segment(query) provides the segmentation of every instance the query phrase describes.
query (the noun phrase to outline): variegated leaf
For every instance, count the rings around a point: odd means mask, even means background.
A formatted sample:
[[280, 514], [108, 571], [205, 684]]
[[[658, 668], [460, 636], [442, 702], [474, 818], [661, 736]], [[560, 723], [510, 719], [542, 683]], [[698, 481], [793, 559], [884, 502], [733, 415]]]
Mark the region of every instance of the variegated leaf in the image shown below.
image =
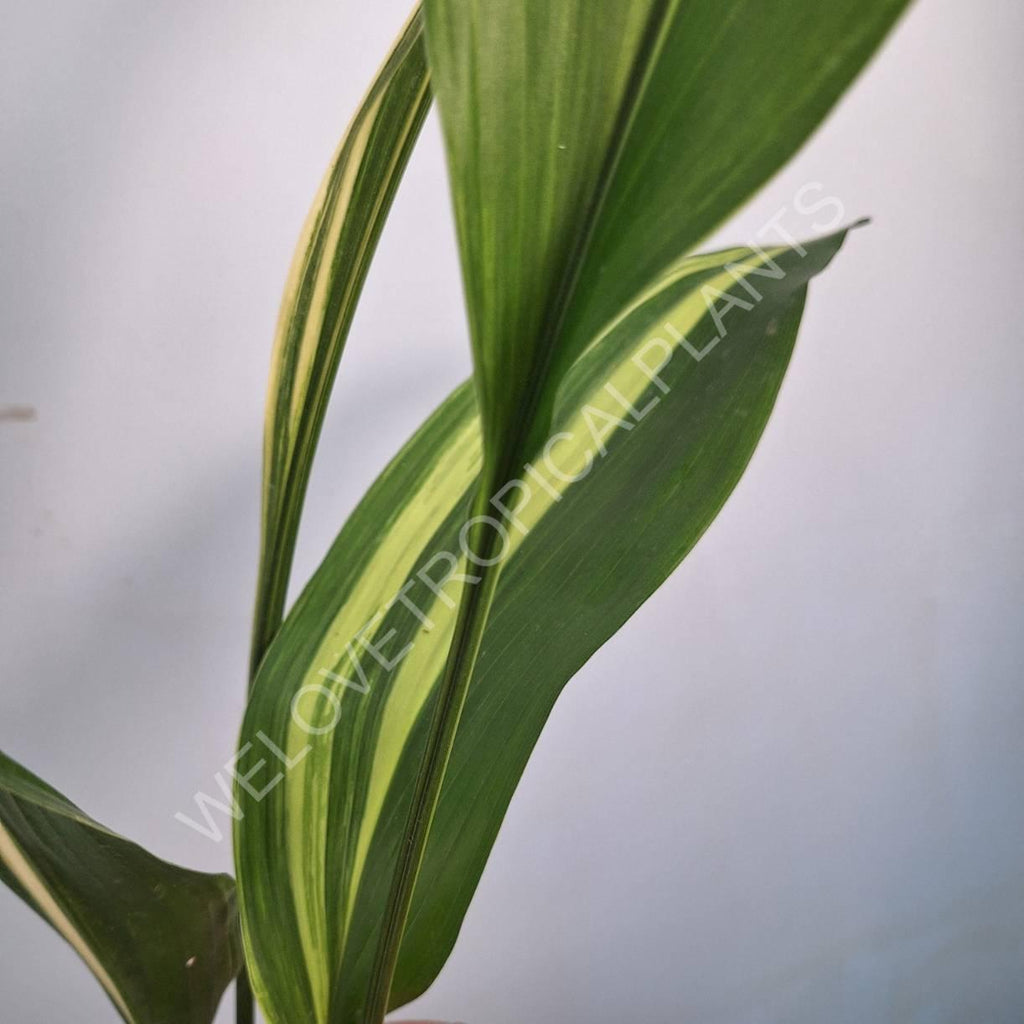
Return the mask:
[[51, 924], [76, 951], [102, 985], [121, 1017], [130, 1024], [210, 1024], [224, 990], [241, 967], [241, 948], [232, 878], [195, 872], [164, 862], [95, 822], [55, 790], [0, 753], [0, 878]]
[[[662, 582], [701, 535], [736, 484], [766, 423], [792, 349], [808, 278], [824, 267], [843, 241], [837, 235], [799, 250], [737, 251], [680, 260], [624, 309], [574, 366], [560, 395], [549, 448], [490, 509], [507, 539], [504, 566], [430, 836], [399, 958], [391, 1002], [398, 1006], [425, 990], [448, 955], [514, 789], [553, 702], [569, 678]], [[460, 596], [480, 570], [467, 553], [466, 521], [481, 469], [481, 437], [473, 391], [468, 383], [454, 392], [387, 468], [351, 517], [274, 641], [258, 676], [244, 724], [236, 852], [244, 929], [254, 986], [269, 1020], [346, 1024], [365, 1021], [384, 904], [405, 838], [406, 819], [440, 688]]]
[[363, 283], [398, 186], [431, 101], [421, 15], [417, 7], [401, 33], [351, 123], [329, 169], [303, 228], [287, 283], [276, 334], [265, 426], [261, 548], [251, 666], [253, 673], [281, 621], [303, 501], [327, 403]]

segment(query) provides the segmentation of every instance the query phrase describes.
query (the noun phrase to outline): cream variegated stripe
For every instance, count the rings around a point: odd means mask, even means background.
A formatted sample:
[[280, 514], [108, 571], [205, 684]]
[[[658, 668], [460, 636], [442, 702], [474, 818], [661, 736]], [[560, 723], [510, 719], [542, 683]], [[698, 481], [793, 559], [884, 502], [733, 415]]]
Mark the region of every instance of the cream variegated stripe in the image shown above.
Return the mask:
[[5, 882], [70, 944], [99, 981], [123, 1019], [132, 1024], [210, 1024], [224, 989], [237, 972], [241, 962], [233, 883], [225, 876], [206, 875], [168, 864], [102, 826], [17, 763], [0, 752], [0, 880]]
[[[352, 887], [354, 893], [361, 881], [373, 835], [401, 757], [413, 728], [441, 675], [455, 626], [455, 609], [438, 598], [422, 612], [435, 624], [428, 643], [418, 643], [411, 650], [391, 682], [376, 744], [366, 804], [359, 825], [359, 836], [353, 868]], [[468, 572], [467, 559], [463, 555], [456, 570], [460, 574]], [[350, 924], [354, 900], [350, 899], [345, 928]], [[450, 589], [451, 599], [457, 600], [460, 591], [457, 586]], [[474, 421], [478, 452], [480, 451], [478, 428]], [[472, 482], [479, 470], [479, 466], [467, 482]], [[424, 680], [432, 680], [430, 685], [424, 685]]]
[[61, 935], [74, 949], [93, 973], [126, 1021], [133, 1022], [138, 1020], [132, 1013], [117, 986], [100, 959], [62, 908], [7, 829], [0, 822], [0, 860], [22, 887], [38, 909]]
[[[767, 4], [759, 0], [645, 0], [629, 4], [583, 0], [425, 0], [428, 45], [446, 144], [485, 445], [485, 461], [476, 510], [545, 443], [569, 374], [600, 328], [775, 172], [809, 135], [890, 27], [906, 0], [845, 0]], [[394, 1001], [398, 965], [405, 953], [424, 866], [477, 665], [487, 656], [491, 614], [503, 581], [529, 594], [526, 565], [488, 568], [499, 543], [478, 517], [470, 535], [483, 559], [480, 585], [465, 592], [436, 699], [422, 722], [423, 753], [411, 752], [389, 816], [380, 815], [381, 857], [359, 906], [373, 905], [379, 934], [341, 969], [356, 978], [337, 978], [338, 1021], [379, 1024]], [[777, 360], [745, 378], [709, 336], [696, 348], [676, 338], [698, 363], [715, 347], [722, 392], [741, 395], [734, 410], [679, 361], [671, 369], [689, 375], [691, 408], [729, 421], [721, 449], [694, 412], [683, 414], [705, 445], [688, 452], [686, 441], [666, 434], [664, 416], [629, 435], [651, 445], [644, 458], [664, 489], [651, 508], [634, 502], [656, 486], [640, 475], [615, 488], [630, 475], [619, 458], [557, 504], [589, 522], [590, 538], [571, 537], [572, 515], [557, 517], [566, 534], [548, 550], [571, 552], [617, 529], [616, 506], [629, 506], [642, 525], [676, 504], [682, 513], [663, 527], [672, 546], [694, 540], [742, 471], [759, 431], [732, 428], [755, 408], [760, 415], [772, 401], [793, 329], [757, 315], [744, 321], [748, 337], [763, 328], [764, 350]], [[584, 561], [562, 563], [578, 588], [563, 615], [592, 623], [577, 639], [577, 651], [608, 637], [603, 628], [627, 608], [650, 565], [669, 564], [655, 544], [627, 565], [628, 532], [616, 538], [621, 559], [589, 582]], [[561, 616], [538, 590], [529, 606], [514, 611], [524, 645], [543, 649], [546, 623], [536, 609]], [[658, 456], [677, 452], [676, 475], [706, 471], [703, 499], [682, 503]], [[456, 926], [439, 892], [421, 913], [426, 935]], [[606, 486], [608, 524], [590, 520], [579, 498]], [[449, 815], [447, 836], [433, 849], [454, 850], [472, 823]], [[777, 296], [780, 315], [803, 305], [798, 282]], [[548, 670], [559, 679], [573, 656], [570, 647], [549, 653]], [[586, 606], [591, 589], [602, 592], [606, 617], [595, 622]], [[773, 59], [771, 39], [791, 41], [785, 61]], [[503, 674], [490, 662], [491, 680], [477, 679], [477, 693]], [[402, 986], [400, 1000], [421, 985], [425, 973]], [[571, 592], [570, 581], [554, 577], [548, 589]], [[365, 1000], [358, 979], [363, 964], [369, 964]], [[552, 534], [547, 513], [538, 519], [544, 537]], [[475, 750], [480, 762], [492, 756], [482, 745]], [[362, 791], [361, 766], [351, 786]], [[434, 956], [420, 945], [421, 962]]]
[[[257, 741], [262, 727], [293, 761], [309, 748], [265, 801], [247, 807], [239, 832], [241, 892], [251, 911], [258, 987], [274, 1024], [305, 1018], [326, 1024], [359, 1019], [383, 882], [391, 869], [408, 790], [448, 651], [460, 586], [413, 589], [416, 613], [395, 603], [407, 583], [444, 551], [457, 573], [471, 572], [458, 542], [481, 461], [478, 421], [465, 386], [451, 397], [388, 468], [354, 513], [267, 656], [243, 730], [243, 739]], [[674, 437], [679, 417], [695, 404], [726, 401], [740, 380], [761, 380], [763, 350], [787, 356], [802, 285], [840, 243], [831, 239], [804, 262], [795, 250], [737, 250], [677, 261], [605, 328], [568, 374], [554, 415], [554, 430], [569, 437], [556, 452], [558, 467], [571, 471], [588, 456], [595, 466], [578, 484], [559, 475], [539, 456], [532, 463], [540, 481], [515, 516], [524, 530], [506, 522], [510, 544], [499, 585], [504, 611], [487, 662], [493, 674], [495, 655], [529, 663], [530, 633], [545, 631], [523, 608], [520, 633], [509, 635], [508, 602], [536, 573], [549, 574], [548, 560], [562, 561], [582, 505], [611, 503], [617, 480], [634, 475], [633, 460], [650, 460], [657, 473], [676, 444], [689, 468], [693, 459], [717, 459], [716, 443], [700, 443], [713, 418], [696, 420]], [[764, 291], [768, 308], [755, 316], [725, 313], [729, 338], [759, 342], [759, 348], [732, 348], [725, 358], [702, 362], [684, 354], [682, 338], [710, 351], [725, 309]], [[660, 360], [638, 359], [655, 340], [677, 342], [678, 362], [671, 367], [672, 395], [664, 395], [649, 373]], [[772, 371], [737, 408], [735, 423], [749, 423], [755, 438], [764, 404], [772, 395]], [[454, 927], [438, 906], [418, 928], [415, 956], [434, 959], [432, 934], [440, 927], [447, 945]], [[278, 936], [288, 936], [309, 991], [295, 994], [280, 958]], [[450, 810], [437, 848], [469, 856]], [[450, 785], [474, 802], [474, 776], [464, 754]], [[586, 589], [586, 564], [571, 563], [569, 586]], [[509, 696], [498, 693], [484, 720], [499, 716]], [[422, 990], [405, 964], [401, 992]], [[289, 713], [289, 704], [305, 689], [300, 720]], [[777, 340], [770, 325], [784, 312], [788, 318]], [[660, 395], [666, 408], [639, 416]], [[466, 897], [458, 888], [447, 896], [461, 909]], [[782, 281], [773, 264], [778, 257], [791, 277]], [[624, 618], [631, 610], [627, 591], [619, 600]], [[491, 680], [480, 678], [473, 691], [486, 694]], [[278, 891], [288, 891], [287, 907], [277, 910]], [[472, 860], [467, 880], [476, 881], [480, 863]], [[521, 686], [533, 687], [532, 669], [521, 677]], [[714, 487], [699, 501], [713, 507]], [[477, 709], [472, 727], [477, 736], [482, 723]], [[376, 660], [382, 654], [396, 658], [390, 666]], [[701, 516], [679, 524], [691, 531]], [[432, 906], [427, 887], [418, 899]], [[756, 369], [747, 374], [745, 351]], [[551, 676], [535, 681], [550, 689]], [[430, 877], [439, 872], [435, 853]]]
[[[378, 93], [366, 98], [318, 193], [287, 281], [272, 359], [273, 369], [268, 397], [267, 420], [283, 433], [287, 455], [291, 455], [308, 394], [314, 385], [312, 368], [328, 317], [328, 300], [336, 296], [336, 283], [330, 273], [319, 272], [323, 263], [330, 269], [331, 257], [336, 253], [349, 217], [353, 192], [384, 97]], [[281, 384], [280, 367], [288, 359], [295, 361], [287, 422], [279, 425], [275, 422], [276, 394]], [[308, 307], [297, 309], [301, 285], [308, 278], [313, 278], [313, 291]], [[341, 309], [348, 309], [355, 283], [350, 277], [342, 282]], [[313, 234], [323, 237], [323, 255], [314, 252]], [[353, 261], [357, 265], [364, 250], [360, 250]], [[297, 339], [292, 335], [296, 326], [299, 330]]]
[[[599, 455], [592, 425], [594, 412], [605, 417], [601, 423], [624, 422], [631, 429], [619, 395], [634, 406], [653, 385], [632, 360], [655, 338], [666, 334], [662, 322], [668, 322], [686, 337], [708, 313], [707, 298], [698, 289], [664, 312], [658, 322], [620, 355], [619, 361], [601, 384], [595, 386], [575, 414], [558, 429], [574, 439], [560, 456], [570, 467], [559, 477], [540, 459], [533, 468], [543, 479], [525, 506], [514, 515], [523, 528], [509, 527], [509, 559], [513, 557], [531, 530], [562, 500], [573, 482], [565, 477], [576, 476], [574, 458]], [[425, 612], [427, 619], [444, 624], [439, 636], [431, 635], [431, 643], [416, 644], [390, 680], [385, 711], [375, 751], [369, 796], [360, 821], [360, 835], [352, 885], [358, 886], [370, 843], [403, 749], [432, 689], [423, 685], [424, 678], [439, 681], [454, 623], [453, 611], [438, 599]], [[665, 290], [694, 275], [722, 263], [722, 253], [711, 256], [682, 260], [643, 296], [612, 321], [595, 346], [634, 313]], [[724, 255], [736, 266], [702, 283], [702, 287], [724, 293], [773, 257], [773, 253], [754, 253], [738, 249]], [[336, 644], [352, 624], [351, 604], [346, 606], [338, 620], [349, 619], [340, 630], [332, 628], [332, 638]], [[388, 585], [398, 590], [408, 571], [390, 575]], [[436, 517], [433, 524], [424, 524], [419, 536], [429, 535], [440, 520]], [[475, 426], [456, 440], [466, 444], [469, 435], [478, 438]], [[610, 448], [616, 438], [607, 435], [598, 440]], [[468, 487], [476, 473], [462, 477]], [[421, 562], [430, 552], [415, 551]], [[458, 572], [466, 572], [464, 558]]]
[[[429, 75], [422, 43], [422, 19], [417, 5], [359, 107], [335, 155], [304, 225], [286, 283], [275, 339], [265, 421], [261, 545], [250, 665], [253, 676], [281, 621], [302, 504], [328, 398], [362, 285], [392, 200], [430, 103]], [[304, 909], [297, 921], [307, 965], [322, 963], [326, 923], [316, 909], [324, 904], [320, 873], [310, 876], [296, 865], [289, 877]], [[306, 803], [295, 812], [297, 834], [316, 827], [326, 815], [326, 797]], [[308, 980], [318, 1017], [326, 1011], [326, 977], [311, 965]], [[319, 748], [294, 771], [298, 779], [329, 768], [329, 753]]]
[[[660, 315], [657, 322], [618, 357], [618, 363], [590, 393], [570, 419], [559, 425], [558, 432], [569, 435], [575, 443], [562, 458], [568, 465], [559, 476], [542, 460], [533, 465], [544, 482], [534, 490], [529, 501], [514, 516], [522, 528], [510, 529], [511, 546], [508, 557], [512, 557], [529, 534], [579, 480], [569, 479], [582, 473], [585, 460], [607, 457], [601, 448], [611, 449], [616, 434], [633, 428], [625, 402], [635, 408], [652, 386], [651, 379], [640, 370], [634, 360], [655, 339], [674, 340], [675, 336], [666, 330], [666, 324], [685, 339], [709, 314], [708, 298], [714, 293], [726, 293], [782, 251], [758, 253], [737, 249], [730, 253], [684, 259], [663, 276], [661, 280], [611, 322], [588, 352], [599, 345], [631, 316], [663, 292], [688, 278], [721, 264], [724, 254], [732, 268], [702, 282], [699, 289], [692, 292]], [[613, 434], [605, 434], [601, 426], [614, 423]], [[574, 457], [581, 457], [578, 466], [573, 461]]]
[[[632, 360], [656, 337], [665, 336], [664, 322], [686, 337], [708, 315], [707, 294], [724, 293], [782, 251], [756, 252], [738, 248], [729, 252], [680, 260], [606, 328], [589, 352], [647, 303], [691, 277], [728, 262], [731, 268], [712, 277], [661, 314], [660, 320], [617, 356], [618, 362], [592, 390], [570, 419], [558, 427], [573, 438], [558, 457], [569, 469], [559, 477], [540, 459], [533, 469], [543, 479], [516, 518], [523, 528], [509, 528], [511, 559], [531, 530], [562, 500], [573, 482], [565, 477], [575, 475], [574, 460], [599, 456], [597, 444], [614, 447], [614, 435], [594, 437], [594, 421], [625, 424], [619, 429], [631, 429], [621, 400], [635, 405], [653, 385]], [[404, 508], [325, 637], [302, 686], [326, 685], [339, 701], [357, 696], [347, 684], [323, 675], [323, 666], [330, 666], [337, 677], [359, 681], [359, 670], [348, 653], [356, 636], [368, 622], [367, 609], [382, 609], [433, 553], [422, 549], [423, 538], [432, 535], [480, 469], [479, 427], [475, 421], [453, 437], [415, 503]], [[401, 757], [414, 726], [441, 675], [454, 625], [453, 605], [436, 598], [419, 612], [434, 625], [427, 642], [417, 642], [385, 682], [387, 692], [376, 742], [368, 792], [362, 814], [342, 928], [342, 942], [351, 920], [355, 891], [360, 884], [372, 838]], [[322, 891], [311, 893], [307, 872], [315, 885], [326, 865], [326, 851], [299, 849], [291, 859], [293, 884], [303, 905], [316, 908], [311, 916], [320, 921], [322, 934], [305, 938], [310, 953], [327, 940]], [[288, 806], [293, 827], [317, 836], [327, 821], [326, 790], [311, 814], [308, 796], [299, 807]], [[311, 783], [309, 772], [329, 771], [330, 746], [316, 750], [315, 765], [304, 764], [291, 783], [300, 792]], [[309, 734], [293, 722], [289, 735], [289, 755], [295, 757], [309, 742]], [[322, 724], [335, 717], [335, 707], [325, 698], [318, 706]], [[390, 628], [383, 624], [365, 634], [373, 641]], [[303, 709], [302, 722], [319, 721]], [[457, 573], [468, 571], [462, 556]]]
[[[602, 383], [594, 387], [578, 411], [568, 421], [559, 425], [559, 431], [570, 435], [575, 443], [561, 457], [569, 466], [559, 477], [541, 460], [533, 465], [544, 481], [535, 488], [524, 508], [514, 514], [522, 528], [510, 525], [508, 558], [512, 558], [528, 534], [564, 497], [577, 472], [572, 459], [587, 456], [598, 457], [591, 410], [605, 418], [601, 422], [620, 422], [631, 429], [621, 397], [635, 405], [651, 386], [650, 378], [641, 373], [633, 360], [653, 338], [665, 335], [663, 323], [667, 322], [686, 337], [709, 312], [706, 295], [697, 290], [662, 314], [658, 322], [625, 351]], [[423, 685], [423, 679], [439, 679], [454, 620], [452, 609], [437, 599], [425, 613], [431, 621], [443, 623], [448, 632], [442, 635], [445, 642], [417, 645], [404, 660], [390, 682], [382, 727], [378, 735], [369, 800], [359, 822], [359, 843], [352, 883], [356, 887], [400, 755], [431, 691]], [[721, 265], [723, 254], [682, 260], [661, 280], [612, 322], [595, 343], [595, 347], [631, 315], [656, 296], [702, 270]], [[736, 264], [700, 286], [724, 293], [782, 250], [762, 254], [737, 249], [725, 255]], [[468, 433], [478, 438], [475, 428], [455, 440], [466, 443]], [[599, 438], [606, 445], [614, 444], [613, 436]], [[346, 633], [332, 630], [335, 641]], [[463, 477], [468, 485], [473, 475]], [[393, 574], [388, 585], [396, 585]], [[459, 570], [466, 571], [464, 559]], [[426, 524], [427, 535], [433, 529]]]
[[[604, 339], [645, 305], [672, 286], [688, 277], [726, 265], [735, 268], [722, 274], [722, 278], [733, 280], [748, 276], [783, 253], [785, 249], [778, 247], [757, 250], [744, 247], [736, 247], [731, 249], [707, 254], [682, 257], [666, 268], [662, 274], [615, 315], [585, 348], [581, 356], [601, 343]], [[644, 343], [653, 335], [646, 335]], [[653, 330], [654, 337], [659, 332]], [[691, 297], [690, 302], [696, 301]]]
[[[339, 703], [359, 696], [344, 680], [358, 683], [365, 668], [356, 665], [351, 650], [365, 659], [365, 651], [352, 645], [369, 621], [368, 610], [381, 611], [431, 553], [422, 551], [422, 539], [435, 531], [479, 470], [480, 447], [477, 423], [473, 422], [452, 438], [414, 502], [401, 510], [322, 642], [302, 684], [304, 689], [326, 688]], [[351, 874], [349, 894], [340, 926], [343, 947], [373, 834], [408, 738], [441, 673], [454, 624], [452, 607], [438, 598], [420, 612], [436, 626], [427, 643], [417, 643], [386, 682], [387, 692]], [[321, 1011], [326, 1012], [329, 978], [321, 968], [330, 925], [323, 886], [329, 853], [323, 846], [296, 843], [289, 858], [291, 881], [297, 905], [308, 909], [299, 919], [303, 944], [311, 969], [311, 985]], [[652, 385], [631, 361], [654, 336], [665, 331], [657, 325], [622, 353], [618, 366], [591, 392], [581, 410], [561, 428], [577, 440], [577, 446], [561, 457], [570, 459], [594, 446], [586, 406], [612, 419], [622, 416], [622, 405], [606, 385], [633, 404]], [[302, 800], [289, 801], [288, 812], [292, 835], [326, 835], [329, 803], [326, 787], [313, 785], [315, 776], [329, 775], [333, 749], [330, 744], [314, 744], [312, 753], [301, 761], [288, 781], [292, 792], [305, 794]], [[680, 261], [605, 330], [602, 339], [661, 292], [690, 277], [722, 263], [722, 254]], [[571, 484], [540, 463], [535, 467], [545, 480], [518, 517], [528, 532], [559, 502]], [[293, 719], [288, 736], [288, 754], [294, 759], [310, 744], [306, 725], [323, 726], [336, 716], [335, 705], [324, 696], [313, 707], [303, 705], [300, 725]], [[696, 290], [662, 315], [686, 336], [708, 312], [703, 294]], [[725, 256], [743, 261], [704, 284], [722, 293], [771, 257], [737, 249]], [[512, 529], [510, 557], [526, 535]], [[366, 639], [375, 640], [387, 627], [366, 630]], [[466, 572], [464, 557], [457, 571]]]
[[[309, 746], [313, 747], [288, 775], [289, 792], [302, 794], [302, 799], [288, 800], [287, 810], [291, 836], [319, 836], [326, 834], [329, 793], [316, 779], [329, 776], [333, 750], [331, 741], [310, 744], [310, 727], [320, 729], [336, 717], [336, 708], [327, 693], [345, 707], [361, 694], [343, 679], [359, 686], [361, 666], [355, 666], [351, 652], [374, 613], [380, 611], [418, 567], [423, 538], [438, 528], [452, 509], [452, 480], [473, 480], [479, 468], [479, 443], [477, 425], [472, 421], [449, 440], [416, 495], [416, 501], [398, 509], [355, 587], [320, 644], [298, 691], [309, 691], [315, 699], [306, 701], [290, 719], [286, 747], [289, 758], [297, 760]], [[321, 966], [330, 923], [323, 890], [328, 852], [320, 843], [295, 842], [287, 852], [295, 904], [306, 909], [297, 920], [318, 1010], [325, 1012], [329, 980]]]
[[261, 553], [251, 662], [253, 672], [280, 623], [303, 498], [327, 402], [365, 276], [393, 198], [431, 100], [428, 70], [423, 50], [421, 14], [416, 8], [356, 113], [324, 179], [303, 228], [287, 280], [276, 330], [265, 419]]

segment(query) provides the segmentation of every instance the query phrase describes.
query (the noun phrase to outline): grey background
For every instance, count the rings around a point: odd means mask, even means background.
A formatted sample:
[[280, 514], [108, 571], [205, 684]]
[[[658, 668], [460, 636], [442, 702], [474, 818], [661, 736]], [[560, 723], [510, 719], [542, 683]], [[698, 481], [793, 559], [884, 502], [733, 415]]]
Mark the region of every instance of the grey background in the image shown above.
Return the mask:
[[[451, 962], [415, 1011], [477, 1024], [875, 1022], [1018, 1022], [1024, 1019], [1024, 693], [1022, 687], [1024, 360], [1021, 345], [1022, 122], [1019, 109], [1024, 13], [1018, 0], [924, 0], [804, 153], [717, 237], [742, 243], [804, 183], [817, 180], [855, 216], [874, 216], [813, 290], [797, 355], [767, 435], [734, 498], [684, 567], [583, 671], [561, 700], [520, 787]], [[256, 547], [260, 428], [271, 333], [292, 246], [323, 169], [354, 106], [405, 14], [408, 0], [214, 3], [40, 0], [5, 6], [0, 56], [0, 402], [34, 406], [34, 422], [0, 422], [0, 745], [111, 826], [190, 866], [228, 868], [230, 853], [172, 820], [230, 754], [241, 705]], [[469, 366], [438, 129], [432, 117], [398, 199], [357, 317], [313, 482], [297, 568], [304, 578], [381, 464]], [[0, 1020], [17, 1024], [112, 1022], [113, 1010], [73, 953], [6, 890], [0, 893]]]

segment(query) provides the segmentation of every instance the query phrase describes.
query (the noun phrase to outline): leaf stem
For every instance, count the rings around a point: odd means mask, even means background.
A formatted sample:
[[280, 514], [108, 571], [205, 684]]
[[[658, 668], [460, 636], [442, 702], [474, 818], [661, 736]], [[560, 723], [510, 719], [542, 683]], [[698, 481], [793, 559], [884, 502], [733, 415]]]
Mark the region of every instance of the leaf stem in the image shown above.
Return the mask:
[[236, 1024], [254, 1024], [254, 999], [244, 963], [236, 981]]

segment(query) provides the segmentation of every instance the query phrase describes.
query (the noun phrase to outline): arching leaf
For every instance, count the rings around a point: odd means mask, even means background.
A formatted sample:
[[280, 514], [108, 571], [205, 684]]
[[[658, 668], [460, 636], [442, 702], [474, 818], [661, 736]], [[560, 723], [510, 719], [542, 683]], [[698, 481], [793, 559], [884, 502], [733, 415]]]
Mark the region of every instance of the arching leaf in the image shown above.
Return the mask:
[[232, 878], [195, 872], [164, 862], [93, 821], [63, 796], [4, 755], [0, 753], [0, 877], [67, 940], [98, 979], [122, 1018], [130, 1024], [211, 1024], [223, 991], [241, 967], [241, 948]]
[[297, 532], [313, 458], [331, 390], [361, 290], [381, 232], [431, 101], [420, 11], [417, 7], [397, 40], [350, 125], [321, 186], [300, 237], [286, 287], [277, 328], [265, 423], [261, 548], [252, 651], [253, 673], [282, 618]]
[[[822, 269], [843, 241], [836, 236], [797, 250], [736, 251], [681, 260], [623, 311], [573, 368], [558, 399], [553, 445], [521, 479], [520, 504], [510, 519], [495, 505], [509, 548], [433, 825], [397, 967], [392, 1005], [404, 1003], [425, 989], [447, 957], [512, 793], [553, 702], [569, 678], [663, 581], [698, 539], [737, 482], [763, 430], [791, 353], [808, 278]], [[364, 1018], [384, 906], [405, 834], [406, 818], [452, 634], [461, 576], [480, 571], [466, 558], [464, 526], [481, 467], [481, 439], [472, 388], [466, 384], [453, 393], [387, 468], [355, 511], [281, 629], [259, 673], [244, 724], [240, 773], [252, 776], [237, 793], [243, 813], [236, 832], [236, 858], [248, 956], [256, 992], [272, 1024], [298, 1020], [350, 1024]]]

